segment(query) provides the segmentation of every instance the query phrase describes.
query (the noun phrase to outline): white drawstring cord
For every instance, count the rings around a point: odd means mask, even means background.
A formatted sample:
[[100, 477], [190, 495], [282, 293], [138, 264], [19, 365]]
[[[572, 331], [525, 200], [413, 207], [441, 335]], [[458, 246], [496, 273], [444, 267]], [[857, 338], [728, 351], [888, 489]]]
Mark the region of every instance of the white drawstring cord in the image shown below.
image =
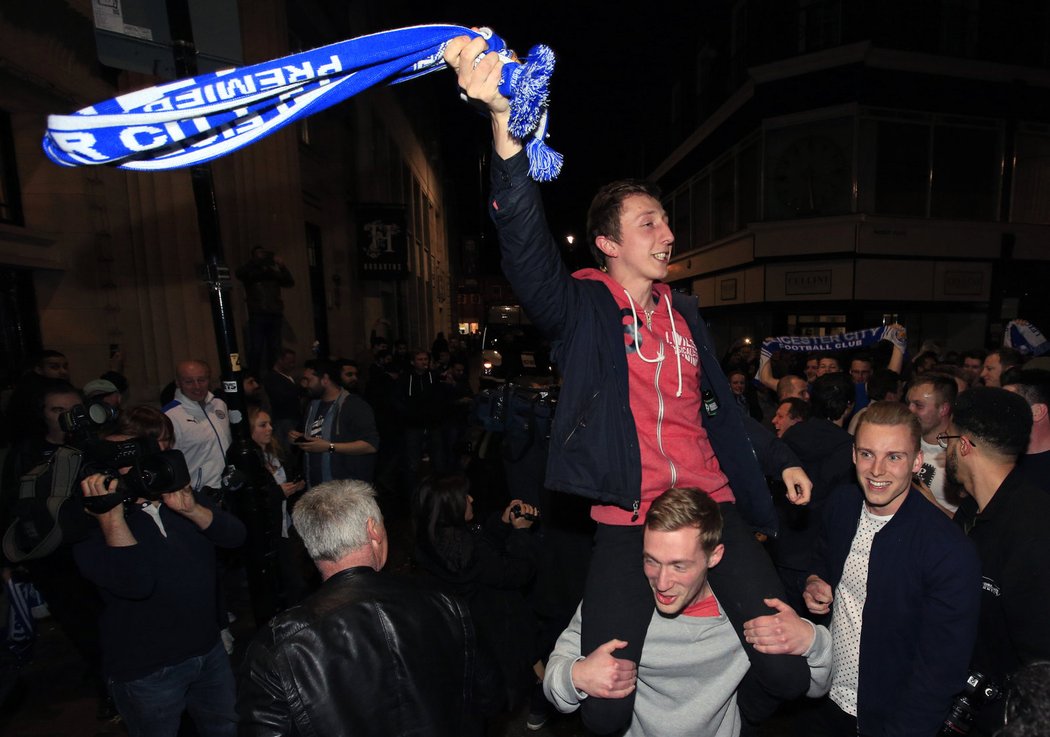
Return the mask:
[[682, 380], [681, 352], [671, 304], [669, 297], [665, 295], [665, 299], [672, 329], [672, 339], [677, 362], [678, 382], [676, 397], [681, 398], [683, 389]]
[[[641, 351], [638, 336], [639, 324], [634, 300], [628, 291], [624, 288], [624, 292], [628, 298], [632, 313], [634, 328], [633, 337], [635, 345], [635, 350], [640, 359], [648, 363], [658, 363], [664, 360], [663, 344], [661, 343], [657, 357], [651, 359], [644, 356]], [[664, 296], [671, 324], [678, 375], [678, 383], [676, 397], [681, 397], [683, 390], [681, 360], [681, 351], [676, 339], [678, 335], [674, 320], [672, 307], [669, 297]]]

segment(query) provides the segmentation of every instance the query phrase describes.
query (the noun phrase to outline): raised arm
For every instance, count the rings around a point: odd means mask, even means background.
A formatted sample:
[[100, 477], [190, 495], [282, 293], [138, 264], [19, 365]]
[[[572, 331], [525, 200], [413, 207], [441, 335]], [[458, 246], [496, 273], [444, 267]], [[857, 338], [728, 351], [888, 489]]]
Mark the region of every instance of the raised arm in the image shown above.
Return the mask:
[[894, 371], [900, 375], [903, 371], [904, 355], [907, 345], [907, 332], [903, 325], [895, 323], [888, 326], [883, 338], [893, 345], [891, 357], [887, 366], [888, 369]]
[[498, 92], [498, 85], [503, 64], [496, 53], [487, 53], [485, 39], [461, 37], [448, 42], [444, 56], [449, 66], [456, 71], [459, 87], [468, 99], [488, 112], [491, 122], [495, 155], [491, 164], [492, 192], [489, 199], [490, 214], [499, 233], [503, 271], [532, 321], [551, 341], [561, 339], [570, 327], [578, 287], [567, 271], [547, 222], [538, 188], [528, 174], [528, 161], [520, 141], [509, 134], [510, 102]]
[[459, 87], [469, 99], [483, 105], [489, 112], [492, 126], [494, 147], [497, 154], [505, 161], [523, 150], [522, 143], [509, 134], [510, 102], [497, 90], [503, 65], [497, 54], [488, 50], [487, 41], [481, 37], [470, 38], [463, 36], [454, 39], [447, 44], [444, 54], [445, 62], [456, 72]]
[[[755, 378], [759, 380], [765, 387], [774, 392], [777, 392], [779, 381], [773, 376], [772, 359], [760, 361], [759, 369]], [[772, 339], [766, 338], [767, 341]]]

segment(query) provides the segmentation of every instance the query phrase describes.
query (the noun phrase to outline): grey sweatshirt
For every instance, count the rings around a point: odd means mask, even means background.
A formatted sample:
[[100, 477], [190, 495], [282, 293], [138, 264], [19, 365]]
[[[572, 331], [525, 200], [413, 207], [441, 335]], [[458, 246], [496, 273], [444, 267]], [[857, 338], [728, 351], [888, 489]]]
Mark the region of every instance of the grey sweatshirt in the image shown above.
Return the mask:
[[[728, 618], [722, 613], [715, 617], [664, 616], [655, 610], [647, 632], [638, 672], [634, 716], [624, 737], [738, 737], [740, 730], [740, 718], [736, 702], [736, 691], [749, 666], [748, 659]], [[581, 614], [579, 606], [568, 628], [561, 634], [549, 659], [544, 680], [544, 693], [560, 712], [567, 713], [576, 710], [586, 695], [575, 688], [572, 681], [572, 666], [582, 658], [580, 639]], [[816, 626], [814, 643], [806, 654], [811, 670], [810, 696], [825, 694], [830, 682], [832, 658], [831, 638], [827, 628]]]

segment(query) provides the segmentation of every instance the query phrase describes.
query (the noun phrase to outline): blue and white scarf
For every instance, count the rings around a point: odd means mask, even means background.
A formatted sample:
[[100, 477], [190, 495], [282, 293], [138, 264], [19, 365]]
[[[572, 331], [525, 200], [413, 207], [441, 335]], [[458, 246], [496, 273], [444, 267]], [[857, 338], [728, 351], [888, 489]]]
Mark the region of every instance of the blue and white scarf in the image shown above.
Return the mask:
[[1050, 343], [1036, 326], [1026, 320], [1018, 319], [1008, 323], [1003, 338], [1003, 345], [1018, 350], [1023, 356], [1042, 356], [1050, 351]]
[[203, 163], [231, 152], [300, 119], [338, 103], [378, 83], [397, 84], [446, 67], [442, 54], [447, 43], [456, 36], [483, 36], [506, 63], [501, 77], [500, 92], [511, 100], [511, 134], [522, 141], [531, 137], [526, 147], [532, 178], [546, 182], [558, 176], [563, 158], [546, 146], [548, 88], [555, 55], [547, 46], [535, 46], [520, 63], [501, 38], [484, 28], [480, 33], [456, 25], [423, 25], [368, 35], [251, 66], [205, 74], [129, 93], [66, 115], [50, 115], [42, 147], [49, 158], [59, 165], [72, 166], [108, 164], [131, 170], [167, 170]]
[[775, 351], [784, 351], [796, 353], [817, 352], [838, 352], [872, 346], [883, 340], [891, 342], [903, 352], [906, 350], [906, 332], [902, 326], [895, 324], [887, 325], [834, 335], [820, 336], [783, 336], [764, 340], [761, 347], [760, 368], [768, 362]]

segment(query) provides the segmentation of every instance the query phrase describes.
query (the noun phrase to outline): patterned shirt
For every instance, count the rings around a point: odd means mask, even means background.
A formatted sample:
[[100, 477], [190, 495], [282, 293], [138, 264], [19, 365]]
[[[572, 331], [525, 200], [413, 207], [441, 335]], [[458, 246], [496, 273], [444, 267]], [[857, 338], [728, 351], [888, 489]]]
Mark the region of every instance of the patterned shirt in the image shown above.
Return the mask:
[[865, 505], [862, 509], [857, 528], [845, 563], [840, 581], [835, 592], [831, 626], [834, 659], [832, 685], [829, 698], [843, 710], [853, 716], [857, 716], [857, 697], [859, 678], [859, 660], [863, 610], [865, 604], [869, 557], [874, 536], [893, 516], [877, 516], [870, 513]]

